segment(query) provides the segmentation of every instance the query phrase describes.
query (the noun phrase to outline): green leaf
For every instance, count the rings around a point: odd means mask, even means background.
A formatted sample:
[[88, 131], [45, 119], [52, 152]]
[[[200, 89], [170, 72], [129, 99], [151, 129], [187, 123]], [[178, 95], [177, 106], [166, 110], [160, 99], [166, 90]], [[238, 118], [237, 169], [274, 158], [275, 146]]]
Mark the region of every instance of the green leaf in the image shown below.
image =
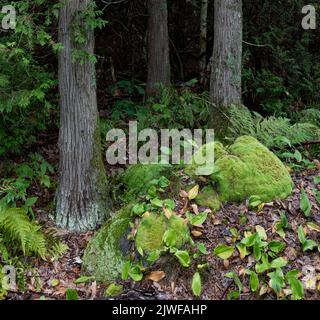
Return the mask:
[[250, 288], [252, 292], [256, 292], [258, 290], [259, 286], [259, 278], [257, 274], [255, 272], [251, 271], [250, 274]]
[[312, 207], [309, 199], [307, 194], [304, 189], [301, 189], [300, 206], [300, 208], [306, 217], [308, 217], [310, 216]]
[[186, 251], [179, 251], [179, 250], [175, 252], [175, 255], [178, 259], [180, 263], [183, 267], [189, 267], [191, 263], [190, 257], [188, 252]]
[[254, 234], [243, 239], [242, 239], [241, 243], [249, 247], [253, 246], [259, 237], [258, 233], [254, 233]]
[[122, 280], [127, 280], [129, 276], [129, 272], [131, 265], [130, 261], [127, 261], [123, 266], [121, 276]]
[[82, 276], [80, 277], [73, 282], [76, 284], [76, 285], [84, 283], [87, 283], [95, 280], [95, 277], [93, 276]]
[[159, 208], [163, 207], [163, 201], [157, 198], [155, 198], [151, 200], [150, 203], [155, 207], [161, 207]]
[[208, 214], [207, 212], [203, 212], [196, 215], [194, 215], [190, 213], [187, 213], [186, 215], [191, 225], [196, 226], [200, 226], [206, 221]]
[[78, 300], [78, 294], [76, 290], [68, 288], [66, 291], [66, 300]]
[[297, 150], [295, 150], [294, 157], [299, 164], [302, 160], [302, 156], [301, 153]]
[[105, 292], [105, 296], [108, 297], [115, 297], [120, 295], [123, 291], [123, 287], [122, 285], [118, 285], [113, 283], [109, 285]]
[[285, 259], [281, 257], [280, 257], [276, 259], [271, 262], [270, 267], [276, 269], [281, 268], [287, 265], [288, 261]]
[[198, 243], [197, 245], [198, 249], [202, 254], [207, 255], [208, 255], [208, 252], [204, 244], [202, 243]]
[[261, 240], [265, 240], [266, 241], [268, 239], [267, 234], [265, 230], [262, 226], [257, 225], [255, 228]]
[[283, 275], [281, 271], [281, 270], [277, 269], [279, 270], [277, 270], [273, 272], [268, 274], [268, 277], [269, 275], [271, 281], [271, 285], [272, 289], [276, 292], [277, 295], [279, 295], [282, 289], [283, 288], [285, 287], [285, 283]]
[[232, 279], [233, 279], [239, 290], [239, 293], [241, 293], [243, 289], [243, 286], [241, 281], [238, 275], [234, 272], [230, 272], [226, 274], [225, 277]]
[[313, 250], [316, 246], [317, 248], [317, 243], [315, 241], [311, 240], [307, 240], [302, 244], [303, 250], [304, 252], [309, 250]]
[[137, 282], [141, 281], [143, 279], [143, 275], [141, 271], [141, 268], [140, 267], [136, 265], [137, 266], [132, 266], [129, 271], [128, 274], [132, 279], [133, 280]]
[[163, 241], [168, 248], [174, 247], [177, 240], [177, 236], [176, 232], [172, 229], [168, 229], [164, 234], [163, 237]]
[[277, 241], [271, 241], [268, 245], [269, 250], [270, 250], [275, 253], [279, 253], [283, 251], [286, 246], [283, 242]]
[[290, 287], [292, 291], [292, 299], [295, 300], [300, 300], [304, 298], [304, 289], [302, 283], [298, 279], [294, 278], [290, 278], [288, 282], [289, 282]]
[[240, 254], [240, 258], [243, 259], [250, 253], [247, 251], [247, 247], [244, 244], [240, 243], [236, 245], [237, 248]]
[[221, 244], [214, 249], [214, 254], [220, 258], [224, 260], [229, 259], [232, 255], [234, 251], [234, 247], [233, 246], [229, 246]]
[[199, 190], [199, 185], [197, 185], [191, 189], [188, 193], [188, 196], [189, 200], [193, 200], [194, 199], [198, 196]]
[[194, 295], [198, 297], [201, 295], [202, 288], [201, 279], [199, 272], [196, 272], [193, 277], [192, 284], [192, 290]]
[[298, 228], [298, 238], [301, 244], [305, 243], [306, 239], [304, 231], [302, 226], [300, 225]]

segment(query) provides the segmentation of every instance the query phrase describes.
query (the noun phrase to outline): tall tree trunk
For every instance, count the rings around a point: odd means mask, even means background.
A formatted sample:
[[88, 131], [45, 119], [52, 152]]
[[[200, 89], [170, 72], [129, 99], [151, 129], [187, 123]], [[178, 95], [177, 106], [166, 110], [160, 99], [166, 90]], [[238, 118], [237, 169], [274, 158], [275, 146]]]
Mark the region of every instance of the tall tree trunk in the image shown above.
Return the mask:
[[208, 8], [209, 0], [202, 0], [200, 19], [200, 60], [199, 64], [201, 76], [201, 83], [205, 82], [207, 63], [207, 25], [208, 19], [207, 21], [208, 13]]
[[[81, 61], [73, 57], [74, 50], [84, 50], [90, 55], [94, 53], [94, 31], [89, 29], [81, 19], [79, 13], [84, 12], [91, 0], [71, 0], [66, 2], [62, 0], [65, 5], [60, 11], [59, 28], [59, 41], [64, 45], [59, 55], [59, 83], [61, 112], [60, 118], [59, 148], [60, 152], [59, 185], [57, 192], [56, 222], [59, 226], [70, 230], [83, 231], [95, 228], [106, 219], [107, 207], [107, 181], [102, 159], [101, 150], [95, 82], [95, 70], [94, 63], [88, 59]], [[73, 29], [78, 22], [86, 40], [85, 44], [78, 45], [74, 40]]]
[[149, 17], [148, 28], [148, 71], [147, 88], [146, 93], [148, 97], [158, 97], [160, 92], [159, 88], [159, 84], [168, 85], [170, 82], [170, 57], [169, 46], [168, 23], [168, 19], [167, 0], [148, 0], [148, 13]]
[[221, 122], [224, 116], [223, 111], [232, 104], [241, 104], [241, 79], [242, 57], [242, 0], [215, 0], [214, 28], [214, 38], [213, 61], [210, 89], [211, 101], [218, 108], [213, 111], [213, 123], [216, 129], [226, 127]]

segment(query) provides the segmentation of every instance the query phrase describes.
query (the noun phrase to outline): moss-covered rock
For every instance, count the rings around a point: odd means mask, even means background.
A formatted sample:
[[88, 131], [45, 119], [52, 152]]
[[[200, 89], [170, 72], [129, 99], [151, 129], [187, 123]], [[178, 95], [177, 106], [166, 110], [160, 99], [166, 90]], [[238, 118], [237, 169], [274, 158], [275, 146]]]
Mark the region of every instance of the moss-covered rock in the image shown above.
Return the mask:
[[135, 242], [137, 248], [141, 248], [144, 253], [148, 254], [154, 251], [159, 251], [164, 249], [163, 237], [165, 232], [169, 229], [173, 229], [177, 233], [176, 247], [181, 248], [186, 242], [189, 238], [189, 229], [182, 218], [175, 216], [171, 216], [169, 220], [163, 215], [159, 215], [152, 213], [151, 215], [143, 218], [139, 224], [137, 231]]
[[128, 255], [129, 241], [127, 240], [127, 236], [130, 230], [130, 226], [129, 225], [132, 220], [131, 215], [132, 205], [129, 205], [118, 211], [114, 217], [103, 226], [89, 242], [84, 254], [82, 267], [84, 273], [95, 276], [96, 280], [103, 282], [116, 280], [120, 275], [123, 265], [128, 260]]
[[145, 194], [147, 190], [151, 187], [153, 181], [160, 178], [162, 175], [167, 177], [170, 173], [171, 165], [153, 164], [138, 164], [129, 166], [127, 170], [122, 174], [120, 179], [122, 183], [126, 186], [128, 192], [126, 198], [134, 200], [137, 196]]
[[204, 206], [209, 208], [214, 212], [218, 211], [219, 210], [221, 206], [221, 202], [218, 194], [216, 190], [210, 185], [203, 188], [198, 195], [196, 199], [196, 203], [201, 206]]
[[[204, 169], [205, 172], [208, 167], [213, 169], [215, 161], [223, 156], [227, 154], [227, 152], [224, 147], [220, 142], [211, 142], [206, 144], [200, 148], [193, 156], [191, 164], [186, 166], [185, 171], [190, 177], [195, 178], [201, 174], [201, 170]], [[204, 164], [204, 159], [206, 160]]]
[[262, 201], [268, 202], [277, 199], [283, 199], [290, 195], [292, 191], [293, 183], [288, 171], [278, 157], [255, 139], [255, 138], [248, 136], [244, 136], [237, 139], [234, 144], [230, 146], [228, 150], [229, 154], [218, 159], [215, 164], [219, 170], [218, 174], [213, 174], [212, 179], [217, 182], [218, 190], [221, 201], [230, 201], [239, 202], [253, 195], [259, 196]]

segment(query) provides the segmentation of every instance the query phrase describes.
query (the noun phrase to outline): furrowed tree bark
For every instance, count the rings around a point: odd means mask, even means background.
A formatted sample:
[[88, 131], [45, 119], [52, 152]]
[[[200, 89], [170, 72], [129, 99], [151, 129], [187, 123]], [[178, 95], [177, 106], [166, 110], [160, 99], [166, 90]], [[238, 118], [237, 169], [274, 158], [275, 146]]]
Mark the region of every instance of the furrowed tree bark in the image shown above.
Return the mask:
[[231, 104], [241, 104], [241, 80], [242, 58], [242, 30], [243, 26], [242, 13], [242, 0], [215, 0], [214, 19], [214, 37], [213, 64], [211, 73], [210, 90], [211, 102], [218, 108], [213, 111], [213, 126], [219, 130], [225, 127], [223, 114]]
[[149, 17], [148, 26], [148, 73], [146, 93], [147, 97], [159, 97], [160, 93], [159, 85], [169, 85], [171, 76], [170, 65], [169, 37], [168, 32], [168, 19], [167, 0], [148, 0], [148, 13]]
[[207, 25], [208, 19], [207, 21], [208, 15], [208, 8], [209, 0], [202, 0], [201, 8], [200, 21], [200, 60], [199, 65], [201, 76], [201, 83], [205, 83], [207, 64]]
[[[59, 184], [57, 192], [56, 222], [58, 226], [69, 230], [82, 231], [95, 229], [107, 216], [108, 199], [107, 194], [107, 181], [102, 159], [98, 121], [98, 114], [95, 83], [95, 70], [94, 63], [87, 58], [83, 61], [73, 57], [75, 50], [84, 50], [90, 55], [94, 53], [94, 31], [87, 28], [85, 22], [80, 19], [79, 13], [84, 12], [91, 0], [71, 0], [67, 2], [60, 12], [59, 25], [59, 41], [64, 45], [59, 54], [59, 66], [60, 116], [59, 149], [60, 153], [59, 176]], [[85, 43], [80, 45], [74, 42], [73, 28], [79, 23], [86, 39]]]

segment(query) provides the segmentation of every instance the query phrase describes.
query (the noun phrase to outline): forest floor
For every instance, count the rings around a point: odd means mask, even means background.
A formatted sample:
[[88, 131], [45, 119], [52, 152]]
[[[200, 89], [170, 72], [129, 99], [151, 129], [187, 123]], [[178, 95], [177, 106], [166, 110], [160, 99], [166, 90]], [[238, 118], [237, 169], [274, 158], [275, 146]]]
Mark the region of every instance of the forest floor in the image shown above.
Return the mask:
[[[308, 288], [305, 292], [305, 299], [320, 299], [320, 293], [316, 287], [320, 272], [320, 257], [318, 252], [313, 251], [303, 252], [297, 234], [298, 227], [302, 225], [308, 238], [318, 242], [320, 238], [320, 227], [306, 227], [308, 221], [320, 225], [320, 210], [311, 191], [320, 187], [314, 183], [314, 178], [320, 175], [320, 168], [291, 174], [296, 187], [292, 195], [286, 201], [276, 201], [265, 205], [258, 210], [249, 211], [247, 202], [239, 205], [227, 204], [214, 214], [210, 214], [202, 228], [195, 228], [199, 231], [197, 241], [204, 243], [209, 254], [206, 258], [210, 265], [207, 270], [202, 272], [203, 278], [202, 299], [219, 300], [227, 299], [227, 294], [236, 288], [233, 280], [225, 277], [226, 272], [234, 271], [241, 275], [245, 269], [250, 269], [253, 262], [250, 256], [242, 260], [236, 250], [230, 259], [224, 261], [214, 255], [213, 250], [219, 244], [232, 244], [234, 240], [229, 228], [235, 227], [240, 231], [253, 230], [258, 225], [265, 229], [270, 240], [279, 240], [285, 242], [287, 248], [280, 254], [290, 262], [290, 268], [286, 270], [296, 269], [300, 270], [302, 282]], [[68, 288], [77, 289], [80, 299], [106, 299], [104, 293], [107, 286], [98, 284], [94, 281], [84, 284], [75, 285], [74, 281], [81, 276], [81, 259], [86, 245], [94, 233], [70, 233], [55, 229], [55, 231], [69, 247], [67, 253], [57, 261], [49, 262], [37, 259], [28, 262], [32, 267], [33, 272], [28, 273], [27, 278], [26, 289], [25, 293], [10, 292], [7, 299], [65, 299], [65, 295]], [[192, 277], [195, 271], [195, 267], [183, 268], [171, 258], [163, 257], [150, 271], [164, 271], [165, 277], [157, 283], [147, 279], [139, 282], [122, 281], [124, 289], [122, 294], [115, 299], [194, 299], [191, 288]], [[52, 197], [47, 190], [34, 190], [35, 194], [41, 199], [40, 203], [44, 209], [35, 210], [38, 218], [47, 230], [55, 227], [49, 219], [45, 208]], [[244, 287], [239, 299], [276, 299], [275, 295], [270, 288], [260, 296], [259, 292], [253, 293], [249, 290], [248, 277], [242, 277]], [[300, 191], [303, 187], [308, 194], [312, 207], [312, 217], [306, 218], [300, 208]], [[275, 224], [280, 218], [281, 213], [285, 213], [290, 227], [285, 230], [285, 239], [281, 238], [276, 231]], [[57, 158], [54, 148], [48, 148], [43, 151], [50, 160], [56, 162]], [[176, 200], [179, 205], [185, 206], [181, 198]], [[201, 212], [207, 208], [198, 208]]]

